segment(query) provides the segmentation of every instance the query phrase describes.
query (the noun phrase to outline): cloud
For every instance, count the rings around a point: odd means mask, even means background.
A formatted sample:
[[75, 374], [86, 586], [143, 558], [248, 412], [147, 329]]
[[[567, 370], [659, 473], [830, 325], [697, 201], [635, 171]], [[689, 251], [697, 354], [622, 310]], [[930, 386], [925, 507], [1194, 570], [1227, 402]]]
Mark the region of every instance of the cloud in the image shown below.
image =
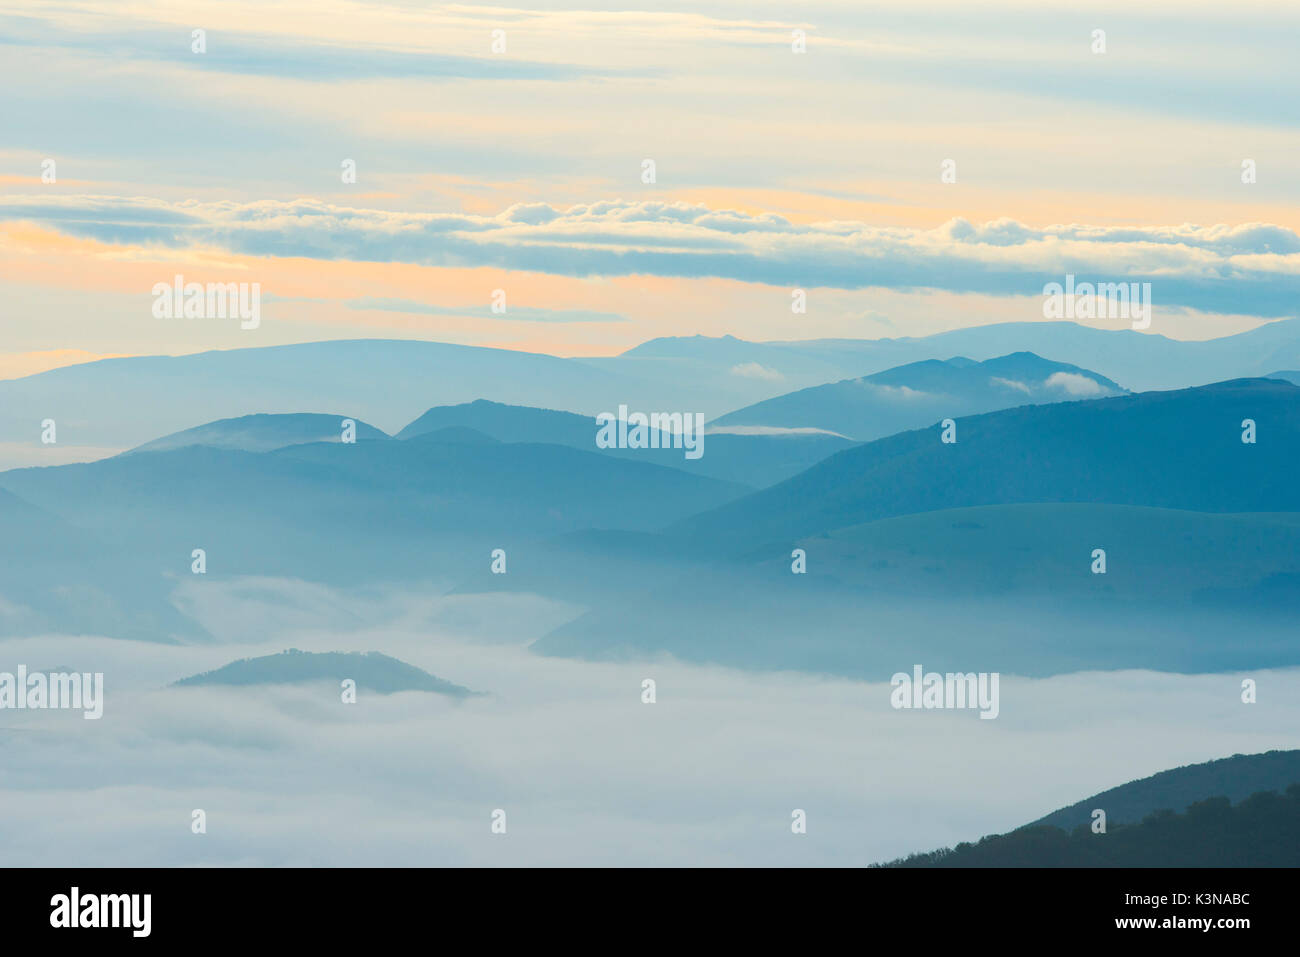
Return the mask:
[[999, 377], [991, 377], [991, 382], [1025, 393], [1026, 395], [1031, 394], [1031, 390], [1029, 386], [1022, 382]]
[[860, 386], [875, 394], [878, 398], [905, 401], [914, 401], [934, 398], [935, 394], [903, 385], [896, 386], [873, 382], [866, 379], [852, 380]]
[[1258, 223], [1235, 226], [1030, 226], [1004, 219], [978, 225], [959, 218], [932, 229], [876, 226], [854, 222], [796, 224], [774, 214], [755, 215], [680, 202], [608, 201], [557, 208], [541, 203], [518, 204], [495, 215], [405, 212], [339, 206], [316, 200], [233, 202], [200, 202], [100, 196], [0, 196], [0, 219], [41, 222], [73, 236], [153, 248], [204, 247], [246, 255], [421, 264], [436, 267], [490, 267], [577, 277], [651, 276], [730, 279], [746, 282], [804, 287], [922, 289], [981, 294], [1041, 296], [1044, 284], [1073, 273], [1078, 281], [1150, 281], [1155, 305], [1254, 316], [1288, 316], [1296, 313], [1295, 292], [1300, 274], [1300, 234], [1283, 227]]
[[812, 427], [785, 427], [754, 425], [721, 425], [710, 427], [705, 431], [709, 434], [720, 434], [782, 436], [824, 435], [847, 439], [851, 437], [830, 430]]
[[[38, 636], [0, 641], [0, 670], [66, 665], [105, 673], [105, 718], [91, 723], [68, 711], [3, 711], [0, 734], [9, 771], [0, 785], [0, 834], [11, 866], [270, 865], [860, 865], [1013, 827], [1111, 786], [1178, 765], [1294, 744], [1300, 705], [1300, 670], [1261, 672], [1276, 693], [1251, 708], [1233, 707], [1224, 676], [1113, 672], [1030, 679], [1002, 676], [1000, 719], [986, 722], [960, 712], [907, 713], [889, 708], [889, 684], [687, 665], [669, 659], [611, 664], [538, 657], [521, 646], [556, 621], [547, 603], [519, 595], [460, 595], [455, 615], [447, 612], [448, 596], [393, 592], [384, 596], [328, 595], [315, 586], [261, 581], [254, 588], [226, 589], [205, 608], [217, 643], [168, 646], [93, 637]], [[430, 694], [363, 695], [346, 706], [330, 683], [248, 689], [167, 687], [180, 677], [292, 645], [311, 651], [374, 649], [489, 695], [460, 703]], [[460, 626], [470, 621], [515, 641], [492, 643], [466, 637]], [[808, 811], [809, 832], [796, 840], [788, 833], [792, 807]], [[488, 822], [495, 807], [507, 810], [508, 840], [493, 838]], [[281, 600], [294, 614], [249, 629]], [[190, 833], [192, 808], [207, 812], [209, 834]], [[641, 704], [641, 681], [656, 678], [659, 701]], [[339, 619], [336, 610], [351, 607], [362, 614]]]
[[1106, 392], [1103, 386], [1095, 380], [1085, 375], [1065, 372], [1055, 372], [1044, 381], [1045, 387], [1059, 389], [1073, 396], [1087, 397], [1100, 395]]
[[300, 36], [284, 38], [210, 29], [204, 54], [192, 52], [190, 30], [145, 28], [129, 30], [106, 29], [75, 33], [28, 17], [11, 19], [0, 37], [0, 47], [68, 50], [80, 57], [101, 57], [109, 61], [127, 57], [150, 64], [165, 63], [198, 71], [319, 81], [355, 80], [381, 78], [448, 81], [467, 79], [506, 80], [570, 80], [584, 77], [626, 75], [627, 71], [531, 61], [512, 56], [474, 57], [423, 49], [405, 49], [393, 44], [321, 42]]
[[741, 377], [758, 379], [766, 381], [783, 381], [785, 377], [778, 371], [764, 366], [756, 362], [736, 364], [730, 368], [729, 373]]

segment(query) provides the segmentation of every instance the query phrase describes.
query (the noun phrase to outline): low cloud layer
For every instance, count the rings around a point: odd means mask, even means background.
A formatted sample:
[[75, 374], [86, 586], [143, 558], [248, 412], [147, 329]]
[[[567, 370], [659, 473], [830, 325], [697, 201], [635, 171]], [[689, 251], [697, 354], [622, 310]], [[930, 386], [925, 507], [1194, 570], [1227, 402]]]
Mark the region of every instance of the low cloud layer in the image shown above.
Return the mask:
[[1075, 373], [1057, 372], [1047, 378], [1044, 385], [1049, 388], [1059, 389], [1072, 396], [1089, 398], [1101, 395], [1106, 391], [1103, 386], [1094, 379], [1088, 376]]
[[78, 237], [158, 249], [216, 248], [243, 255], [408, 263], [440, 267], [495, 267], [581, 277], [647, 275], [695, 278], [718, 277], [748, 282], [805, 287], [923, 289], [1002, 295], [1041, 295], [1043, 285], [1073, 273], [1080, 282], [1150, 281], [1155, 308], [1186, 308], [1268, 317], [1296, 315], [1295, 291], [1300, 273], [1300, 235], [1284, 227], [1257, 223], [1234, 226], [1106, 226], [1064, 225], [1035, 228], [1007, 219], [977, 225], [959, 218], [929, 230], [842, 222], [799, 225], [774, 214], [755, 215], [685, 203], [612, 201], [557, 208], [544, 203], [517, 204], [494, 216], [405, 212], [344, 207], [318, 201], [197, 202], [99, 196], [0, 196], [0, 219], [38, 222]]
[[[1241, 705], [1236, 676], [1118, 672], [1031, 680], [1003, 676], [1001, 717], [981, 722], [974, 713], [893, 711], [887, 685], [788, 674], [757, 675], [667, 661], [613, 665], [538, 658], [523, 646], [564, 614], [552, 604], [520, 596], [325, 595], [318, 587], [266, 581], [227, 587], [200, 612], [222, 643], [198, 647], [165, 647], [101, 638], [43, 637], [0, 642], [0, 671], [21, 662], [34, 668], [67, 665], [105, 672], [106, 712], [97, 723], [63, 712], [5, 712], [0, 733], [6, 768], [0, 833], [10, 865], [172, 864], [460, 865], [555, 864], [862, 864], [1010, 828], [1108, 787], [1183, 763], [1298, 745], [1300, 671], [1259, 672], [1260, 703]], [[356, 705], [344, 705], [332, 686], [179, 689], [166, 686], [183, 675], [290, 646], [311, 650], [378, 650], [489, 695], [459, 703], [432, 694], [361, 695]], [[294, 617], [252, 644], [231, 641], [243, 621], [275, 599], [296, 609]], [[339, 609], [349, 605], [377, 627], [340, 626]], [[790, 813], [796, 807], [808, 812], [808, 835], [791, 835]], [[507, 835], [490, 834], [490, 814], [507, 810]], [[641, 681], [656, 679], [658, 703], [640, 703]], [[194, 808], [207, 812], [208, 834], [190, 833]]]

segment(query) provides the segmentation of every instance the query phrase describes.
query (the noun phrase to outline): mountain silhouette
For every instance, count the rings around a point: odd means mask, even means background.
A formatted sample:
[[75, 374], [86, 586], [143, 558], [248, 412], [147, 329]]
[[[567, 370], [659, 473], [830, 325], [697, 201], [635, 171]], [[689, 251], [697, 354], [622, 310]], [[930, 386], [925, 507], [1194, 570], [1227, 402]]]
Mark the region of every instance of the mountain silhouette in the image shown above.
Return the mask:
[[[1273, 751], [1178, 768], [1115, 788], [1016, 830], [932, 852], [915, 854], [881, 865], [887, 867], [1300, 867], [1300, 751]], [[1093, 810], [1106, 811], [1106, 831], [1093, 832]]]
[[706, 375], [716, 379], [738, 379], [743, 371], [756, 373], [777, 387], [769, 396], [839, 380], [860, 377], [923, 360], [946, 360], [958, 355], [981, 361], [1021, 351], [1092, 370], [1135, 391], [1182, 389], [1235, 378], [1265, 376], [1277, 369], [1300, 369], [1300, 318], [1272, 321], [1249, 331], [1207, 340], [1174, 340], [1155, 331], [1138, 332], [1128, 328], [1101, 329], [1066, 321], [1040, 321], [993, 323], [915, 337], [750, 342], [729, 337], [668, 337], [648, 341], [611, 360], [583, 360], [607, 370], [636, 370], [643, 375], [679, 375], [684, 381]]
[[281, 653], [237, 660], [218, 669], [181, 679], [174, 684], [183, 687], [224, 685], [241, 686], [276, 684], [295, 684], [316, 681], [340, 682], [346, 679], [355, 680], [357, 689], [385, 694], [407, 691], [422, 691], [463, 698], [474, 694], [469, 689], [438, 678], [414, 666], [378, 652], [305, 652], [294, 648]]
[[382, 430], [393, 432], [430, 405], [454, 405], [485, 396], [502, 403], [573, 410], [590, 416], [622, 404], [645, 410], [702, 412], [709, 420], [792, 391], [874, 374], [911, 363], [965, 356], [979, 362], [1024, 350], [1051, 361], [1070, 363], [1135, 390], [1176, 389], [1300, 368], [1300, 319], [1274, 321], [1244, 333], [1201, 341], [1183, 341], [1127, 329], [1102, 330], [1067, 322], [998, 323], [918, 337], [751, 342], [730, 337], [683, 337], [650, 340], [617, 356], [572, 358], [417, 340], [342, 340], [214, 351], [182, 356], [147, 356], [99, 360], [0, 382], [0, 468], [37, 462], [41, 451], [33, 425], [51, 417], [59, 423], [59, 442], [68, 447], [123, 450], [206, 421], [263, 413], [293, 413], [312, 408], [341, 408]]
[[712, 424], [716, 427], [744, 425], [819, 429], [866, 441], [931, 424], [943, 418], [966, 416], [1021, 405], [1123, 394], [1124, 390], [1110, 380], [1073, 365], [1046, 360], [1026, 351], [979, 362], [962, 358], [921, 361], [860, 378], [821, 385], [763, 401], [720, 417]]
[[[789, 544], [803, 537], [882, 518], [939, 509], [999, 504], [1068, 502], [1136, 505], [1218, 512], [1293, 511], [1300, 507], [1300, 486], [1290, 478], [1300, 443], [1300, 387], [1276, 380], [1248, 379], [1171, 392], [1153, 392], [1104, 399], [1020, 407], [956, 420], [955, 444], [944, 444], [940, 424], [843, 450], [796, 477], [680, 523], [674, 532], [699, 546], [736, 554], [769, 543]], [[1256, 444], [1243, 443], [1244, 421], [1256, 422]]]
[[1081, 825], [1092, 825], [1092, 811], [1099, 808], [1105, 810], [1108, 824], [1136, 824], [1152, 813], [1166, 808], [1182, 813], [1192, 804], [1222, 794], [1235, 804], [1260, 791], [1284, 792], [1290, 785], [1300, 782], [1300, 750], [1272, 750], [1256, 754], [1238, 754], [1208, 762], [1178, 767], [1117, 786], [1047, 815], [1024, 827], [1051, 826], [1070, 831]]
[[481, 399], [466, 404], [431, 408], [400, 431], [396, 437], [405, 440], [454, 427], [471, 429], [506, 443], [551, 443], [627, 459], [649, 462], [731, 482], [762, 488], [790, 477], [839, 450], [853, 443], [839, 436], [812, 434], [748, 435], [708, 433], [703, 444], [704, 453], [699, 459], [688, 459], [661, 434], [657, 448], [598, 448], [596, 444], [597, 425], [594, 417], [561, 411], [508, 405]]
[[[1300, 664], [1292, 632], [1300, 606], [1300, 489], [1289, 478], [1300, 441], [1300, 388], [1273, 380], [1241, 380], [1195, 389], [1015, 408], [957, 421], [957, 445], [944, 445], [938, 427], [896, 435], [840, 452], [792, 479], [679, 522], [662, 535], [680, 558], [639, 569], [642, 595], [584, 596], [589, 610], [533, 644], [541, 654], [621, 661], [668, 653], [685, 660], [759, 669], [794, 669], [880, 680], [918, 660], [951, 670], [984, 670], [1039, 676], [1088, 669], [1140, 668], [1195, 673]], [[628, 607], [679, 609], [671, 626], [656, 615], [627, 615]], [[1242, 421], [1255, 420], [1257, 443], [1242, 443]], [[608, 543], [591, 541], [611, 565], [618, 560]]]
[[[314, 442], [342, 442], [343, 423], [349, 416], [306, 413], [291, 414], [256, 414], [211, 422], [150, 441], [130, 451], [136, 452], [161, 451], [198, 445], [215, 448], [249, 451], [269, 451], [292, 445]], [[352, 418], [356, 442], [389, 439], [387, 434], [364, 422]]]
[[[651, 530], [744, 493], [747, 487], [669, 468], [550, 444], [448, 441], [434, 436], [427, 440], [308, 443], [262, 453], [196, 446], [119, 456], [98, 462], [0, 473], [0, 486], [58, 520], [35, 536], [7, 538], [15, 560], [51, 588], [79, 574], [77, 555], [86, 554], [87, 585], [103, 590], [106, 581], [128, 580], [121, 596], [208, 579], [192, 575], [191, 553], [205, 550], [208, 576], [269, 575], [343, 584], [428, 580], [463, 576], [468, 565], [487, 565], [493, 549], [517, 549], [534, 540], [592, 528]], [[39, 567], [25, 541], [66, 542], [64, 556]], [[25, 606], [15, 575], [0, 583], [0, 596]], [[90, 573], [103, 560], [119, 569], [104, 580]], [[9, 511], [30, 524], [32, 519], [11, 501]]]

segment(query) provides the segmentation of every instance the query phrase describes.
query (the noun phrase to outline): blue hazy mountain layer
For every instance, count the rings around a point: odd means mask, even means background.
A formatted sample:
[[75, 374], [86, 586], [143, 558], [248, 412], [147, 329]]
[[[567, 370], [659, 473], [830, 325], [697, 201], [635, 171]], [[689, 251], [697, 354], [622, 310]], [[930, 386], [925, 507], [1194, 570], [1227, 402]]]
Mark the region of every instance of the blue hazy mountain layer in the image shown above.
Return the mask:
[[[97, 630], [163, 640], [187, 630], [177, 610], [157, 601], [191, 573], [191, 552], [205, 550], [208, 576], [269, 575], [340, 584], [433, 580], [464, 576], [466, 568], [488, 563], [492, 550], [521, 548], [526, 542], [590, 528], [651, 530], [744, 493], [748, 488], [669, 468], [554, 445], [385, 440], [348, 444], [316, 443], [257, 453], [192, 446], [161, 452], [141, 452], [87, 464], [15, 470], [0, 475], [0, 485], [27, 503], [7, 496], [0, 504], [0, 546], [13, 569], [0, 582], [0, 596], [18, 610], [40, 603], [40, 614], [0, 616], [0, 627], [13, 634], [35, 623], [54, 629]], [[142, 619], [127, 629], [123, 618]]]
[[[944, 444], [940, 424], [843, 450], [792, 479], [681, 522], [674, 531], [697, 546], [735, 554], [881, 518], [939, 509], [996, 504], [1070, 502], [1140, 505], [1214, 512], [1280, 512], [1300, 509], [1300, 485], [1293, 476], [1300, 459], [1300, 387], [1276, 380], [1236, 380], [1193, 389], [1015, 408], [956, 420], [955, 444]], [[1255, 423], [1256, 443], [1242, 442], [1247, 419]]]
[[[607, 659], [664, 654], [749, 668], [818, 671], [881, 680], [922, 660], [928, 667], [1030, 674], [1130, 667], [1195, 672], [1298, 664], [1296, 628], [1300, 599], [1294, 472], [1299, 388], [1279, 380], [1240, 380], [1197, 389], [1021, 407], [957, 420], [957, 444], [945, 445], [936, 426], [846, 448], [788, 480], [763, 491], [641, 461], [550, 443], [504, 441], [455, 421], [464, 410], [433, 410], [429, 431], [401, 441], [319, 442], [256, 453], [198, 446], [132, 454], [94, 463], [0, 473], [0, 547], [11, 570], [0, 584], [0, 627], [11, 634], [39, 628], [169, 639], [197, 628], [166, 600], [178, 581], [190, 581], [191, 549], [205, 548], [209, 576], [279, 576], [339, 585], [453, 582], [457, 591], [526, 591], [576, 602], [587, 610], [534, 645], [542, 653]], [[479, 423], [513, 439], [538, 428], [533, 413], [482, 405]], [[499, 547], [508, 553], [509, 575], [492, 575], [490, 554]], [[561, 440], [569, 418], [541, 418]], [[792, 552], [803, 549], [807, 573], [792, 574]], [[1242, 422], [1254, 420], [1257, 442], [1242, 443]], [[1105, 550], [1106, 574], [1093, 574], [1096, 549]]]
[[[196, 445], [246, 451], [269, 451], [293, 445], [317, 442], [341, 442], [344, 432], [343, 424], [351, 416], [308, 413], [291, 414], [256, 414], [211, 422], [150, 441], [136, 448], [133, 452], [162, 451]], [[355, 441], [388, 440], [388, 434], [362, 421], [352, 418]]]
[[596, 442], [598, 428], [594, 417], [560, 411], [507, 405], [479, 399], [471, 403], [431, 408], [400, 431], [396, 437], [405, 440], [452, 428], [471, 429], [506, 443], [533, 442], [557, 444], [639, 461], [646, 461], [732, 482], [762, 488], [795, 475], [833, 453], [854, 444], [841, 436], [814, 434], [745, 435], [708, 432], [703, 443], [704, 454], [695, 460], [686, 458], [681, 448], [673, 448], [671, 435], [659, 434], [656, 448], [637, 449], [625, 448], [598, 449]]
[[1045, 359], [1077, 365], [1133, 390], [1174, 389], [1300, 368], [1300, 320], [1280, 320], [1244, 333], [1203, 341], [1182, 341], [1130, 330], [1100, 330], [1065, 322], [1002, 323], [914, 338], [821, 340], [757, 343], [727, 337], [656, 339], [614, 357], [570, 359], [505, 350], [411, 340], [346, 340], [216, 351], [192, 355], [105, 359], [0, 382], [0, 443], [39, 444], [40, 423], [50, 417], [58, 423], [60, 445], [124, 449], [212, 420], [261, 413], [296, 413], [312, 409], [343, 409], [382, 430], [394, 432], [425, 409], [485, 398], [504, 403], [571, 410], [587, 415], [616, 410], [620, 402], [644, 410], [701, 412], [709, 419], [803, 388], [872, 374], [917, 361], [964, 356], [979, 361], [1027, 350]]
[[1073, 365], [1046, 360], [1023, 351], [978, 363], [968, 359], [924, 360], [870, 376], [821, 385], [763, 401], [720, 417], [714, 426], [759, 426], [821, 429], [865, 441], [928, 425], [944, 418], [967, 416], [1016, 406], [1123, 394], [1124, 390], [1111, 380]]
[[821, 383], [868, 375], [916, 361], [964, 356], [979, 361], [1021, 351], [1092, 370], [1134, 391], [1184, 388], [1237, 378], [1266, 376], [1277, 369], [1300, 369], [1300, 318], [1274, 321], [1247, 332], [1201, 341], [1171, 339], [1158, 333], [1099, 329], [1064, 321], [995, 323], [919, 337], [864, 339], [829, 339], [756, 343], [729, 337], [668, 337], [648, 341], [611, 360], [583, 360], [602, 369], [634, 370], [663, 377], [678, 369], [685, 387], [693, 377], [736, 378], [735, 369], [762, 370], [773, 385], [785, 381], [786, 387], [772, 390], [769, 396]]
[[29, 635], [52, 631], [74, 634], [113, 634], [124, 638], [154, 640], [202, 636], [204, 630], [176, 609], [168, 598], [175, 584], [156, 574], [142, 572], [126, 534], [81, 528], [6, 491], [0, 490], [0, 631], [0, 636]]

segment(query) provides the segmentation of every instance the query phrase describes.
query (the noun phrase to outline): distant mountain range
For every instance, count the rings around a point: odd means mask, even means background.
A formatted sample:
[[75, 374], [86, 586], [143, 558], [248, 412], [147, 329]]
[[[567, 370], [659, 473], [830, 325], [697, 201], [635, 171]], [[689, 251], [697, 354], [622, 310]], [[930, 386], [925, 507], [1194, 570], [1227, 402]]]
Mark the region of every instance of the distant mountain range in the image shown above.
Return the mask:
[[[956, 420], [956, 444], [943, 444], [939, 427], [896, 435], [842, 451], [787, 481], [682, 520], [665, 532], [660, 552], [683, 557], [662, 561], [658, 576], [642, 569], [643, 595], [603, 601], [594, 594], [589, 612], [540, 639], [533, 648], [547, 654], [611, 660], [669, 653], [687, 660], [756, 668], [796, 668], [881, 680], [914, 659], [965, 670], [973, 653], [988, 669], [1035, 675], [1120, 667], [1199, 672], [1300, 664], [1293, 624], [1300, 612], [1300, 487], [1289, 479], [1300, 442], [1300, 388], [1275, 380], [1241, 380], [1195, 389], [1023, 407]], [[626, 607], [677, 608], [671, 628], [655, 616], [627, 615]], [[1256, 422], [1256, 444], [1243, 443], [1242, 421]], [[971, 621], [981, 622], [977, 643], [970, 640]], [[609, 541], [589, 543], [592, 549], [613, 549]], [[1097, 574], [1098, 549], [1107, 564]]]
[[820, 434], [740, 435], [707, 433], [703, 455], [697, 459], [686, 459], [681, 449], [671, 448], [661, 437], [658, 448], [634, 449], [623, 448], [599, 449], [596, 444], [597, 427], [594, 417], [560, 411], [506, 405], [481, 399], [465, 404], [432, 408], [402, 429], [396, 437], [404, 440], [452, 428], [473, 430], [505, 443], [551, 443], [637, 461], [650, 462], [753, 487], [765, 487], [792, 476], [853, 443], [840, 436]]
[[[344, 431], [343, 423], [350, 420], [348, 416], [300, 413], [279, 415], [259, 414], [215, 421], [153, 440], [136, 448], [134, 452], [162, 451], [195, 446], [256, 452], [269, 451], [294, 445], [315, 442], [341, 442]], [[362, 421], [351, 420], [354, 441], [384, 440], [390, 438], [386, 433]]]
[[156, 640], [192, 636], [200, 630], [165, 599], [180, 579], [192, 580], [191, 552], [204, 550], [207, 576], [277, 576], [352, 586], [369, 582], [442, 582], [463, 577], [471, 567], [489, 567], [494, 549], [506, 552], [506, 564], [532, 541], [590, 528], [649, 530], [742, 494], [750, 488], [675, 469], [551, 444], [470, 442], [425, 436], [406, 441], [315, 442], [260, 453], [195, 445], [151, 452], [140, 451], [92, 463], [0, 472], [0, 555], [9, 570], [0, 582], [0, 635], [39, 630], [103, 633]]
[[[1290, 478], [1300, 440], [1300, 387], [1276, 380], [1238, 380], [1173, 392], [1156, 392], [1086, 401], [1027, 406], [957, 419], [954, 444], [944, 444], [940, 427], [902, 433], [841, 451], [790, 480], [683, 521], [675, 531], [686, 540], [735, 553], [887, 517], [951, 508], [1018, 503], [1103, 503], [1222, 512], [1294, 511], [1300, 508], [1300, 485]], [[1242, 442], [1245, 420], [1256, 422], [1256, 444]]]
[[960, 357], [946, 360], [924, 360], [865, 377], [821, 385], [763, 401], [718, 418], [712, 425], [716, 428], [741, 426], [822, 429], [864, 442], [935, 423], [944, 418], [967, 416], [1015, 406], [1119, 395], [1126, 391], [1110, 380], [1073, 365], [1045, 360], [1031, 353], [1021, 352], [979, 362]]
[[[898, 867], [1300, 867], [1300, 751], [1273, 751], [1178, 768], [1115, 788], [1014, 831], [934, 852], [915, 854], [883, 866]], [[1092, 832], [1092, 810], [1106, 811], [1106, 832]]]
[[979, 361], [1022, 351], [1089, 369], [1134, 391], [1185, 388], [1235, 378], [1266, 376], [1275, 370], [1300, 368], [1300, 318], [1275, 321], [1246, 332], [1209, 340], [1189, 341], [1129, 329], [1103, 330], [1067, 322], [1046, 321], [995, 323], [919, 337], [871, 339], [824, 339], [753, 343], [731, 337], [669, 337], [649, 341], [615, 358], [582, 360], [604, 370], [626, 370], [665, 377], [675, 373], [685, 386], [693, 378], [766, 380], [775, 387], [768, 396], [847, 378], [861, 377], [917, 361], [964, 356]]
[[[19, 379], [0, 381], [0, 468], [41, 463], [84, 447], [86, 457], [101, 457], [105, 450], [125, 450], [203, 422], [255, 414], [338, 408], [391, 434], [431, 405], [455, 405], [482, 398], [509, 404], [570, 410], [587, 416], [622, 405], [649, 410], [701, 412], [710, 420], [776, 396], [922, 361], [968, 357], [977, 362], [1021, 351], [1077, 366], [1132, 390], [1175, 389], [1300, 367], [1300, 320], [1281, 320], [1241, 334], [1203, 341], [1182, 341], [1128, 330], [1102, 331], [1065, 322], [1000, 323], [915, 338], [751, 343], [730, 337], [655, 339], [611, 358], [570, 358], [414, 340], [347, 340], [209, 352], [184, 356], [110, 359], [56, 369]], [[41, 423], [50, 418], [58, 424], [58, 449], [41, 445]]]
[[[0, 634], [97, 631], [156, 640], [187, 640], [202, 631], [167, 599], [180, 581], [192, 584], [191, 551], [204, 549], [209, 576], [276, 576], [347, 586], [408, 583], [466, 592], [530, 591], [587, 609], [534, 644], [536, 652], [607, 660], [669, 653], [686, 660], [829, 673], [880, 680], [922, 655], [928, 666], [988, 670], [1030, 675], [1125, 667], [1199, 672], [1300, 664], [1293, 625], [1300, 608], [1300, 491], [1291, 474], [1300, 435], [1300, 388], [1281, 380], [1254, 379], [1181, 390], [1028, 405], [955, 419], [956, 443], [944, 443], [938, 424], [857, 445], [825, 435], [707, 435], [702, 470], [674, 450], [594, 449], [594, 422], [583, 415], [483, 401], [429, 409], [390, 438], [358, 418], [356, 444], [340, 443], [338, 415], [259, 415], [193, 428], [127, 454], [94, 463], [0, 472], [0, 556], [14, 568], [0, 583]], [[996, 370], [1031, 369], [1045, 381], [1062, 369], [1032, 356], [1012, 356]], [[959, 361], [922, 366], [946, 381], [990, 365]], [[492, 555], [503, 549], [508, 574], [494, 574]], [[1241, 442], [1247, 419], [1254, 422], [1255, 443]], [[1097, 550], [1105, 551], [1106, 573], [1094, 574]]]
[[155, 640], [193, 639], [204, 635], [203, 629], [177, 609], [169, 599], [175, 583], [159, 575], [156, 569], [143, 570], [135, 556], [133, 536], [113, 530], [79, 527], [0, 488], [0, 607], [0, 637], [58, 632], [69, 634], [107, 634], [126, 639]]
[[[200, 423], [260, 413], [300, 413], [306, 410], [345, 409], [354, 417], [391, 433], [432, 404], [463, 402], [486, 394], [505, 402], [533, 402], [552, 397], [555, 405], [596, 413], [617, 402], [663, 399], [651, 386], [571, 360], [530, 353], [410, 340], [344, 340], [210, 352], [185, 356], [112, 359], [61, 368], [16, 380], [0, 381], [0, 442], [32, 446], [27, 456], [12, 449], [9, 463], [39, 463], [41, 421], [54, 419], [60, 445], [127, 449]], [[719, 412], [732, 405], [730, 397], [718, 400]]]

